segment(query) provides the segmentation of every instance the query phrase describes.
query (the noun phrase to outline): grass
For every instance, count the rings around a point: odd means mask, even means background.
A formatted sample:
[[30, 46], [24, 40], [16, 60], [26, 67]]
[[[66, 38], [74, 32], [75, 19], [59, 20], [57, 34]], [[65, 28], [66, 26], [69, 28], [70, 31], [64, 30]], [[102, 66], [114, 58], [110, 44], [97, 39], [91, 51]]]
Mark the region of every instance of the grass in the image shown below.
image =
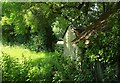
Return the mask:
[[25, 48], [21, 46], [3, 46], [2, 44], [2, 52], [7, 54], [12, 55], [12, 57], [18, 58], [23, 57], [20, 55], [26, 55], [24, 56], [28, 59], [29, 58], [45, 58], [45, 54], [41, 52], [37, 53], [34, 51], [30, 51], [30, 50]]
[[2, 48], [2, 50], [1, 51], [6, 54], [9, 55], [10, 55], [10, 57], [16, 58], [20, 60], [22, 60], [23, 57], [27, 59], [27, 60], [32, 59], [33, 60], [42, 59], [43, 58], [44, 59], [49, 57], [49, 55], [53, 56], [51, 55], [57, 55], [54, 53], [50, 53], [42, 52], [38, 52], [32, 51], [22, 46], [18, 46], [14, 45], [15, 46], [0, 45], [1, 48], [0, 49]]

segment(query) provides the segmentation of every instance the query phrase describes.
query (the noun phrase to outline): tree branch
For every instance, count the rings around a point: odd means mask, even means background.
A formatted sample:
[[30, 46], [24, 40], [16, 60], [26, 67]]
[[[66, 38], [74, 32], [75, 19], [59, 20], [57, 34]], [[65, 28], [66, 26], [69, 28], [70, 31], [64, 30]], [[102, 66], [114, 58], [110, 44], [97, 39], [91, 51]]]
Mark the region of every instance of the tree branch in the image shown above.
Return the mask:
[[82, 39], [84, 40], [87, 35], [89, 35], [89, 34], [91, 31], [96, 29], [102, 25], [102, 27], [104, 23], [105, 25], [106, 20], [113, 12], [112, 11], [108, 11], [108, 12], [103, 13], [96, 22], [95, 22], [91, 25], [86, 28], [88, 29], [86, 29], [80, 34], [78, 38], [76, 38], [72, 41], [75, 45], [79, 40], [83, 40]]

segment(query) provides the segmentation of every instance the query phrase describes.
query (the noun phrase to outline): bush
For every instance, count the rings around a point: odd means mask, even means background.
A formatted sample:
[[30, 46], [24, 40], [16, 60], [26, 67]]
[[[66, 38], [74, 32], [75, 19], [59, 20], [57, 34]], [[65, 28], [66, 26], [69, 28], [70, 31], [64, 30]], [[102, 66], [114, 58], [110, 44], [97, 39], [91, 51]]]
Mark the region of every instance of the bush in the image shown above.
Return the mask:
[[[2, 57], [2, 72], [3, 70], [2, 77], [3, 80], [2, 81], [6, 83], [7, 81], [8, 83], [8, 81], [13, 83], [14, 81], [14, 83], [22, 81], [23, 82], [27, 81], [32, 82], [34, 83], [35, 81], [39, 83], [41, 81], [52, 81], [53, 74], [54, 70], [53, 68], [56, 60], [55, 61], [56, 57], [57, 59], [58, 53], [43, 53], [39, 53], [39, 55], [36, 54], [36, 57], [35, 55], [31, 55], [33, 56], [28, 58], [28, 55], [23, 54], [23, 55], [16, 57], [15, 56], [15, 55], [8, 54], [7, 51], [5, 54], [3, 49], [2, 55], [3, 59]], [[43, 54], [44, 54], [44, 58], [43, 56], [42, 58], [43, 55]], [[35, 54], [34, 52], [33, 54]], [[40, 58], [39, 56], [40, 56], [41, 56]], [[12, 49], [11, 50], [12, 52]]]
[[[91, 74], [89, 70], [90, 69], [83, 71], [81, 74], [79, 66], [80, 67], [79, 61], [74, 61], [69, 58], [71, 57], [66, 57], [63, 55], [58, 54], [57, 52], [51, 53], [47, 53], [43, 52], [39, 53], [30, 52], [26, 51], [26, 52], [19, 48], [13, 47], [9, 47], [10, 48], [9, 51], [4, 48], [3, 47], [2, 54], [2, 69], [3, 73], [2, 74], [3, 78], [3, 82], [7, 83], [5, 82], [7, 81], [14, 83], [12, 82], [16, 83], [21, 81], [22, 82], [26, 82], [26, 81], [34, 83], [34, 82], [38, 83], [43, 82], [52, 82], [69, 81], [78, 81], [83, 82], [81, 81], [91, 80], [92, 78]], [[13, 48], [15, 52], [19, 51], [19, 55], [14, 53], [10, 53], [8, 52], [13, 52]], [[83, 65], [84, 66], [83, 68], [87, 66]], [[8, 50], [8, 46], [7, 48]]]
[[2, 72], [3, 70], [2, 75], [2, 81], [5, 82], [7, 81], [12, 82], [16, 82], [14, 83], [21, 81], [26, 81], [27, 77], [26, 77], [29, 70], [30, 70], [31, 65], [28, 60], [27, 62], [23, 56], [23, 58], [21, 62], [21, 64], [18, 60], [18, 59], [13, 58], [9, 55], [3, 53], [2, 56], [3, 57], [2, 60]]
[[[35, 53], [33, 52], [27, 53], [27, 50], [25, 53], [21, 53], [20, 55], [15, 56], [14, 53], [11, 53], [5, 51], [4, 49], [6, 48], [3, 48], [2, 53], [2, 76], [3, 80], [2, 81], [6, 83], [6, 80], [8, 83], [8, 81], [12, 83], [16, 83], [21, 81], [22, 82], [26, 82], [26, 81], [34, 83], [34, 82], [38, 83], [43, 82], [59, 82], [63, 81], [67, 82], [71, 81], [76, 82], [85, 82], [87, 81], [92, 82], [94, 77], [93, 76], [90, 69], [89, 70], [88, 65], [84, 58], [83, 59], [81, 62], [82, 62], [82, 66], [80, 63], [79, 65], [80, 60], [71, 60], [71, 58], [63, 55], [58, 54], [57, 52], [51, 53], [47, 53], [43, 52], [39, 53]], [[106, 66], [103, 72], [104, 72], [104, 76], [103, 80], [106, 81], [113, 82], [111, 81], [116, 81], [117, 79], [115, 70], [116, 72], [115, 66], [113, 67], [109, 65], [107, 66]], [[14, 50], [16, 53], [18, 51], [15, 47], [14, 47], [15, 48]], [[23, 52], [21, 50], [19, 49], [19, 52]], [[11, 47], [10, 51], [13, 52]], [[81, 69], [80, 66], [82, 67], [82, 71], [79, 69]], [[77, 58], [79, 58], [80, 55], [79, 54]], [[17, 50], [17, 51], [15, 51], [15, 49]]]

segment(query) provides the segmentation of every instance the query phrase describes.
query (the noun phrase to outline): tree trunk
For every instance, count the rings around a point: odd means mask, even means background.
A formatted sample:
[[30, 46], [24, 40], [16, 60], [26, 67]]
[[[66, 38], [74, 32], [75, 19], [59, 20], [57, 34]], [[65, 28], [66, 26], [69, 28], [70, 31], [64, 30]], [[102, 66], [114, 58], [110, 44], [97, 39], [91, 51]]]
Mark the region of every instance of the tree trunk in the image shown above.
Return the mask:
[[101, 63], [99, 61], [95, 61], [95, 74], [96, 78], [95, 76], [96, 80], [96, 83], [102, 83], [103, 82], [102, 79], [102, 75], [103, 77], [102, 72]]

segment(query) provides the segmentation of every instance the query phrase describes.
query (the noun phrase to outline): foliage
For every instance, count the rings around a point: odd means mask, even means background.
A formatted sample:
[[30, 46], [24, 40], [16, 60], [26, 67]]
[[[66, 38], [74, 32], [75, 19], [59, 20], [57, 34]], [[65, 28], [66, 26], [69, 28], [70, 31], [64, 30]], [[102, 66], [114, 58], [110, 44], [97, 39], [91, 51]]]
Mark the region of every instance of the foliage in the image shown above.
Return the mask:
[[[80, 64], [79, 60], [74, 60], [76, 61], [71, 60], [70, 57], [61, 56], [59, 61], [59, 65], [58, 63], [56, 67], [57, 67], [57, 72], [56, 70], [53, 78], [53, 82], [88, 82], [93, 81], [92, 75], [89, 69], [86, 69], [86, 65], [84, 64], [85, 65], [81, 65], [83, 66], [83, 70], [80, 70], [80, 68], [81, 64]], [[85, 67], [86, 70], [84, 70]]]
[[[109, 21], [109, 25], [110, 24], [109, 28], [113, 28], [107, 32], [103, 32], [99, 31], [97, 36], [92, 36], [90, 42], [89, 47], [87, 48], [85, 56], [89, 58], [89, 62], [93, 65], [95, 65], [95, 62], [98, 61], [101, 63], [103, 72], [103, 79], [106, 83], [106, 81], [113, 82], [111, 81], [117, 82], [118, 77], [116, 76], [118, 75], [117, 71], [118, 73], [117, 64], [118, 66], [117, 61], [119, 59], [117, 59], [119, 56], [119, 45], [118, 47], [120, 39], [119, 32], [120, 34], [119, 30], [120, 32], [119, 26], [120, 28], [119, 23], [120, 22], [116, 21], [116, 19], [117, 15], [115, 18], [115, 16], [110, 19], [113, 19]], [[115, 21], [113, 25], [113, 20]]]
[[[83, 73], [80, 72], [79, 67], [80, 65], [78, 61], [73, 61], [68, 58], [70, 57], [64, 57], [63, 55], [59, 55], [56, 51], [56, 53], [46, 53], [40, 52], [42, 53], [36, 53], [29, 50], [25, 49], [22, 47], [14, 46], [12, 47], [4, 46], [2, 52], [2, 69], [3, 73], [2, 74], [3, 78], [3, 82], [8, 82], [6, 81], [13, 82], [23, 82], [27, 81], [31, 82], [35, 82], [35, 81], [39, 83], [39, 82], [43, 81], [44, 82], [52, 82], [69, 81], [84, 81], [89, 80], [87, 81], [92, 81], [92, 77], [88, 69], [87, 72], [83, 70]], [[86, 67], [85, 64], [84, 67]], [[15, 53], [17, 52], [18, 54]]]
[[[64, 41], [63, 36], [67, 27], [72, 24], [78, 27], [82, 25], [86, 25], [88, 26], [94, 23], [99, 17], [101, 15], [105, 12], [107, 12], [114, 8], [116, 11], [120, 5], [116, 6], [117, 3], [79, 3], [77, 2], [69, 3], [45, 2], [34, 3], [30, 2], [26, 3], [6, 2], [2, 2], [2, 16], [0, 22], [2, 26], [3, 45], [2, 48], [2, 57], [3, 82], [8, 81], [12, 83], [14, 82], [16, 83], [21, 81], [24, 82], [28, 81], [34, 83], [35, 81], [39, 83], [40, 82], [78, 82], [99, 82], [97, 81], [106, 82], [119, 82], [120, 76], [120, 62], [119, 58], [120, 58], [119, 48], [120, 34], [119, 36], [120, 30], [120, 15], [119, 11], [113, 13], [112, 17], [105, 19], [107, 23], [103, 26], [96, 28], [100, 28], [96, 32], [96, 34], [92, 35], [88, 41], [90, 41], [89, 45], [85, 45], [83, 41], [79, 41], [78, 45], [80, 53], [76, 55], [76, 59], [72, 59], [69, 57], [64, 55], [64, 45], [60, 45], [56, 44], [59, 39]], [[108, 28], [105, 27], [108, 26]]]
[[[20, 47], [15, 47], [15, 46], [13, 47], [3, 47], [2, 54], [2, 69], [3, 73], [2, 73], [3, 78], [3, 82], [9, 81], [12, 82], [18, 82], [22, 81], [20, 82], [30, 81], [34, 82], [34, 81], [38, 82], [43, 81], [50, 81], [52, 80], [53, 72], [53, 67], [56, 62], [57, 61], [55, 61], [58, 56], [58, 53], [38, 53], [32, 52], [26, 49], [24, 49]], [[18, 50], [19, 54], [17, 56], [16, 53]], [[16, 52], [15, 50], [16, 48]]]
[[[30, 48], [35, 50], [38, 51], [54, 51], [54, 46], [56, 42], [57, 38], [56, 37], [53, 33], [51, 26], [52, 20], [50, 18], [51, 13], [48, 13], [48, 8], [49, 8], [47, 4], [45, 3], [40, 3], [36, 5], [35, 3], [8, 3], [4, 2], [3, 5], [3, 9], [6, 9], [2, 11], [3, 13], [3, 15], [1, 21], [3, 32], [3, 36], [6, 41], [11, 43], [12, 42], [16, 42], [21, 44], [25, 44], [29, 46], [28, 47], [32, 45], [34, 47], [30, 47]], [[10, 34], [10, 35], [8, 34], [9, 32]], [[29, 43], [31, 45], [28, 45]], [[45, 6], [46, 8], [43, 7]], [[33, 38], [35, 37], [36, 39]], [[33, 45], [35, 44], [36, 46]], [[28, 44], [26, 44], [27, 42]], [[41, 47], [43, 48], [40, 48]], [[37, 47], [37, 50], [36, 49]]]

